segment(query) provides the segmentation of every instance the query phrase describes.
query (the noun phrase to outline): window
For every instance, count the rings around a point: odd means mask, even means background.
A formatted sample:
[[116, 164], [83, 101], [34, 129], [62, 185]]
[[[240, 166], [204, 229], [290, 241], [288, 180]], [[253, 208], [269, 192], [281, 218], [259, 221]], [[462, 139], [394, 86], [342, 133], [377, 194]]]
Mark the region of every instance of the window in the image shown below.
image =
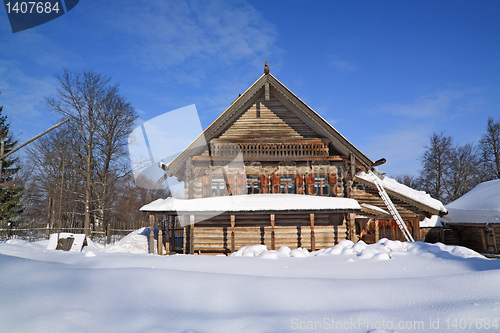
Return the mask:
[[314, 177], [314, 181], [315, 195], [329, 196], [329, 189], [328, 176], [326, 175], [315, 175]]
[[225, 180], [223, 176], [212, 176], [211, 188], [212, 192], [212, 196], [222, 196], [227, 195], [227, 188]]
[[247, 193], [250, 194], [257, 194], [261, 192], [260, 187], [261, 187], [260, 180], [258, 176], [247, 176]]
[[281, 176], [280, 183], [280, 193], [289, 193], [293, 194], [295, 193], [295, 189], [294, 176]]

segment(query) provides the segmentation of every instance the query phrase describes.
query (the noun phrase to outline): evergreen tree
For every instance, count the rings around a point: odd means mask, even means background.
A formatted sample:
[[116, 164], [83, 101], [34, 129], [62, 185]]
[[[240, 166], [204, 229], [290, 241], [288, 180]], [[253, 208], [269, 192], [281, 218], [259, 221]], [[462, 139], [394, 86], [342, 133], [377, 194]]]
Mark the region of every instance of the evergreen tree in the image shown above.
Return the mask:
[[[20, 169], [17, 165], [17, 158], [13, 158], [10, 156], [2, 160], [0, 183], [0, 228], [7, 228], [10, 224], [11, 226], [22, 211], [21, 200], [23, 189], [15, 184], [14, 179], [15, 175]], [[0, 106], [0, 141], [3, 141], [4, 145], [4, 155], [16, 147], [17, 141], [13, 139], [12, 135], [10, 132], [10, 125], [7, 121], [7, 117], [2, 114], [3, 106]]]

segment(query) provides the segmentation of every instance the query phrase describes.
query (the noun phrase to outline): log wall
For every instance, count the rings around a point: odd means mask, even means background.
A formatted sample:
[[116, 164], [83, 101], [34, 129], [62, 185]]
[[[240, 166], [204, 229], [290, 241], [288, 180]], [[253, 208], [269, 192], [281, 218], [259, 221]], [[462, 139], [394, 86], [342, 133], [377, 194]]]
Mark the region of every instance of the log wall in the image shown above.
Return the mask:
[[302, 121], [292, 112], [271, 95], [269, 100], [265, 100], [262, 96], [252, 105], [232, 124], [228, 128], [220, 137], [221, 139], [234, 140], [253, 138], [304, 138], [317, 136], [317, 133]]
[[447, 224], [447, 228], [444, 230], [445, 242], [447, 244], [464, 246], [474, 250], [480, 253], [489, 254], [496, 254], [500, 253], [500, 225], [490, 225], [486, 226], [485, 224]]
[[[258, 244], [265, 244], [269, 250], [273, 249], [272, 242], [272, 226], [256, 226], [234, 227], [234, 249], [232, 249], [232, 232], [231, 227], [199, 227], [195, 226], [193, 229], [193, 252], [198, 254], [223, 253], [229, 254], [237, 250], [242, 247]], [[314, 226], [314, 242], [311, 242], [311, 226], [274, 226], [274, 249], [278, 250], [281, 246], [287, 246], [293, 249], [301, 247], [313, 251], [312, 243], [314, 243], [314, 250], [325, 248], [331, 247], [337, 244], [342, 240], [347, 239], [347, 229], [345, 225], [338, 226]]]

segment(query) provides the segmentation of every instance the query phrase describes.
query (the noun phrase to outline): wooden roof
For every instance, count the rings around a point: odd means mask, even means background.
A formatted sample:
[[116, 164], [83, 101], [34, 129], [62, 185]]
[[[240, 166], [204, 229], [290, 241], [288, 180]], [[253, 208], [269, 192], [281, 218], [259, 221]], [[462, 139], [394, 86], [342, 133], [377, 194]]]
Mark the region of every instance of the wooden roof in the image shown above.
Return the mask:
[[200, 154], [207, 149], [207, 143], [214, 139], [218, 138], [231, 127], [239, 117], [243, 114], [260, 98], [268, 91], [276, 102], [282, 104], [292, 115], [294, 120], [299, 120], [306, 125], [320, 137], [328, 139], [336, 150], [342, 154], [347, 155], [352, 154], [356, 159], [360, 163], [367, 168], [371, 167], [373, 162], [343, 136], [325, 120], [272, 75], [267, 71], [242, 94], [196, 139], [182, 152], [172, 161], [166, 166], [161, 166], [167, 171], [169, 175], [182, 174], [186, 159], [189, 157]]

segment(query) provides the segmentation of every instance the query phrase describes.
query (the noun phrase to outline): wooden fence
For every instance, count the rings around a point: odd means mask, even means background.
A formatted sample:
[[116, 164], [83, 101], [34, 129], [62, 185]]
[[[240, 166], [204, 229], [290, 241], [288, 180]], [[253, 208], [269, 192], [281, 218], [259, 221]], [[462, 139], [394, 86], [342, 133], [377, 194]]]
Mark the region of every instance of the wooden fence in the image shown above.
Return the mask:
[[[0, 229], [0, 242], [3, 242], [9, 239], [20, 239], [32, 242], [34, 241], [45, 240], [49, 238], [50, 234], [57, 233], [66, 233], [83, 234], [86, 230], [83, 228], [61, 228], [57, 229], [53, 228], [6, 228], [4, 229]], [[135, 230], [133, 229], [114, 229], [108, 228], [104, 231], [89, 230], [91, 241], [102, 244], [113, 244], [117, 242], [128, 234]]]

